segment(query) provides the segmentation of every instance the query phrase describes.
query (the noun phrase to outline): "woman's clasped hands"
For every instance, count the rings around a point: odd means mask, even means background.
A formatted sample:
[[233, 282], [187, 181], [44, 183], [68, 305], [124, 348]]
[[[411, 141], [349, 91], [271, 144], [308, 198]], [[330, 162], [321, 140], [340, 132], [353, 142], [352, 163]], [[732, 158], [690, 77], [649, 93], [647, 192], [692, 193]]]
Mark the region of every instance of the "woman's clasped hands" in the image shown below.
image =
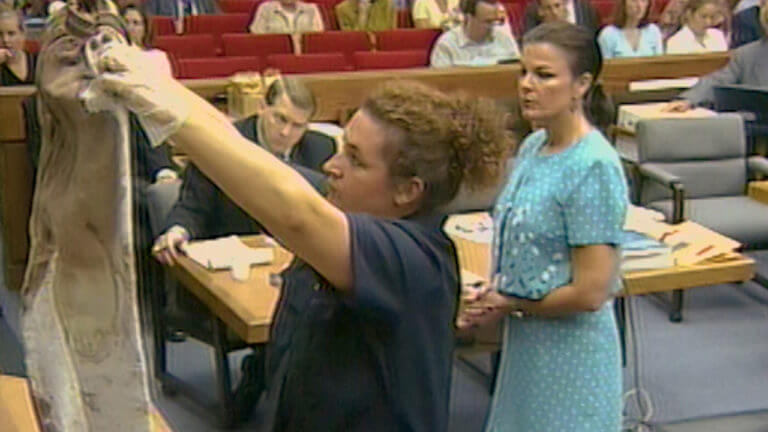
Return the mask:
[[507, 315], [519, 310], [519, 302], [514, 298], [503, 295], [496, 290], [495, 284], [490, 284], [484, 283], [480, 285], [462, 285], [461, 304], [456, 324], [459, 330], [465, 331], [494, 324], [501, 320]]

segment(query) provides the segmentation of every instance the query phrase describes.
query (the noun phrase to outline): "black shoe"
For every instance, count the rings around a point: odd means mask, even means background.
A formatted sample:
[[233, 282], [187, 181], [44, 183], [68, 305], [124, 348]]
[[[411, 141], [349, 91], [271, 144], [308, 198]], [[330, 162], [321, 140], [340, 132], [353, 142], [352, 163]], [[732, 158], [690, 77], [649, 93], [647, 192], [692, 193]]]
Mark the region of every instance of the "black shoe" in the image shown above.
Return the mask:
[[234, 415], [235, 423], [237, 424], [246, 422], [250, 417], [265, 388], [264, 355], [262, 348], [255, 348], [253, 353], [243, 358], [241, 365], [242, 377], [233, 395], [234, 401]]
[[168, 330], [166, 334], [166, 339], [168, 342], [177, 343], [185, 342], [188, 336], [186, 332], [179, 330]]

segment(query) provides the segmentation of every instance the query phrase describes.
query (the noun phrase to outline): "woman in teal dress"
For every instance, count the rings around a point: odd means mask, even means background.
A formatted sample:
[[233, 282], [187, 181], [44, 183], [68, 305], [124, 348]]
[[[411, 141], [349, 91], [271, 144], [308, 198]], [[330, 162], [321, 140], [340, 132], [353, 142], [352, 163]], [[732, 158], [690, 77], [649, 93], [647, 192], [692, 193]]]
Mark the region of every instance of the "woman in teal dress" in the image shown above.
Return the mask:
[[598, 41], [602, 54], [606, 58], [639, 57], [664, 55], [662, 32], [656, 24], [649, 22], [651, 0], [617, 0], [615, 10], [613, 24], [606, 26], [599, 32]]
[[505, 328], [500, 369], [486, 431], [557, 432], [616, 432], [620, 431], [622, 386], [618, 334], [609, 298], [619, 285], [617, 245], [626, 214], [627, 187], [618, 156], [596, 126], [603, 122], [605, 99], [594, 79], [602, 68], [602, 58], [597, 44], [585, 30], [568, 23], [543, 24], [525, 35], [519, 93], [523, 117], [542, 128], [524, 139], [515, 167], [495, 207], [494, 265], [496, 274], [494, 287], [468, 297], [458, 325], [468, 327], [504, 318]]

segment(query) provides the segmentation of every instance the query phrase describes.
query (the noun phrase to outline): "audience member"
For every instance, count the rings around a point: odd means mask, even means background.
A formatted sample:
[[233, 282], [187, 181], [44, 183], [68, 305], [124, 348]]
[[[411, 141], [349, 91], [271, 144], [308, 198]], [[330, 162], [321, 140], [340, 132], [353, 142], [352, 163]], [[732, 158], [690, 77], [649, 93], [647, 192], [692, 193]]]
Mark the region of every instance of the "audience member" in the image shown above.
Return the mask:
[[598, 41], [602, 54], [606, 58], [653, 56], [663, 54], [663, 48], [661, 32], [657, 25], [649, 22], [648, 18], [650, 11], [650, 0], [618, 0], [616, 4], [616, 10], [613, 24], [602, 29], [599, 34]]
[[154, 29], [148, 17], [140, 7], [134, 4], [130, 3], [122, 8], [121, 14], [125, 20], [127, 29], [132, 42], [143, 48], [149, 62], [148, 67], [152, 67], [157, 69], [159, 73], [172, 74], [172, 70], [170, 62], [167, 55], [164, 51], [152, 48], [154, 36]]
[[187, 16], [206, 14], [215, 14], [220, 12], [217, 0], [146, 0], [144, 6], [147, 13], [151, 15], [167, 16], [182, 19]]
[[276, 33], [299, 34], [309, 32], [317, 32], [325, 30], [321, 13], [317, 5], [313, 3], [307, 3], [297, 0], [269, 0], [260, 4], [250, 25], [250, 31], [257, 34], [272, 33]]
[[486, 431], [545, 431], [620, 432], [622, 415], [622, 379], [619, 343], [611, 298], [621, 285], [618, 250], [628, 203], [627, 186], [619, 156], [599, 129], [608, 126], [612, 112], [597, 81], [602, 67], [602, 56], [593, 36], [584, 28], [568, 23], [544, 23], [525, 35], [521, 63], [524, 71], [517, 84], [523, 117], [541, 127], [525, 139], [516, 158], [516, 165], [494, 208], [494, 225], [499, 228], [494, 235], [494, 286], [465, 296], [465, 306], [459, 318], [459, 328], [504, 320], [503, 354]]
[[345, 0], [336, 5], [334, 9], [339, 26], [341, 30], [359, 30], [372, 32], [393, 29], [397, 27], [397, 16], [395, 8], [391, 0]]
[[596, 35], [600, 28], [600, 19], [594, 7], [590, 4], [588, 0], [538, 0], [529, 2], [525, 10], [524, 25], [525, 32], [529, 31], [540, 24], [546, 22], [565, 21], [582, 26]]
[[25, 51], [25, 34], [22, 15], [18, 10], [0, 5], [0, 86], [29, 85], [35, 83], [36, 55]]
[[671, 54], [700, 53], [718, 51], [728, 51], [728, 46], [724, 33], [715, 27], [722, 16], [722, 12], [720, 0], [688, 0], [683, 15], [684, 26], [667, 41], [666, 53]]
[[733, 14], [736, 14], [751, 7], [755, 6], [759, 6], [760, 2], [760, 0], [739, 0], [736, 5], [733, 9]]
[[[663, 109], [667, 111], [680, 112], [688, 110], [695, 106], [711, 106], [714, 102], [714, 87], [720, 85], [732, 85], [736, 84], [759, 87], [768, 88], [768, 39], [764, 36], [760, 39], [742, 46], [733, 51], [730, 61], [725, 67], [703, 78], [694, 87], [680, 94], [682, 99], [670, 103]], [[768, 28], [768, 6], [764, 2], [760, 12], [760, 23], [764, 29]]]
[[411, 9], [413, 23], [415, 28], [433, 28], [446, 30], [454, 27], [461, 23], [462, 18], [460, 13], [459, 0], [415, 0]]
[[432, 67], [469, 66], [479, 66], [496, 64], [501, 60], [519, 58], [519, 49], [513, 37], [502, 28], [503, 22], [498, 18], [496, 2], [492, 0], [463, 0], [462, 5], [462, 12], [465, 17], [464, 23], [442, 34], [437, 40], [432, 50], [430, 62]]
[[748, 43], [761, 39], [765, 36], [765, 28], [761, 25], [760, 18], [760, 11], [768, 2], [768, 0], [760, 0], [760, 4], [745, 9], [733, 16], [731, 46], [731, 48], [737, 48]]

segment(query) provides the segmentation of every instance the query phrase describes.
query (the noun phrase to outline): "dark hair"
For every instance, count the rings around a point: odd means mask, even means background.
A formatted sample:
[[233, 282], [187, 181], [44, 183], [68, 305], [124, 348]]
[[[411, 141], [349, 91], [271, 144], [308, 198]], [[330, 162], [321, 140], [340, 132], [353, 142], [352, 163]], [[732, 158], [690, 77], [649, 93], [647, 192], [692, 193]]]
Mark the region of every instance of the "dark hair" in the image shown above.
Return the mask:
[[269, 106], [273, 105], [282, 94], [285, 94], [293, 105], [302, 110], [310, 112], [310, 116], [314, 115], [316, 108], [316, 100], [313, 94], [299, 79], [287, 76], [283, 76], [271, 83], [266, 92], [265, 101]]
[[458, 95], [449, 95], [424, 84], [412, 81], [391, 81], [375, 89], [363, 103], [360, 109], [385, 127], [394, 144], [385, 149], [391, 179], [398, 180], [419, 177], [425, 183], [425, 194], [421, 204], [421, 210], [432, 210], [446, 204], [455, 198], [462, 185], [472, 190], [494, 184], [502, 175], [506, 158], [514, 151], [515, 143], [505, 129], [506, 116], [488, 99]]
[[543, 23], [524, 35], [523, 46], [538, 43], [548, 43], [558, 48], [565, 53], [573, 77], [578, 77], [585, 73], [590, 73], [593, 81], [585, 95], [584, 106], [585, 114], [591, 123], [603, 129], [609, 126], [613, 120], [613, 109], [598, 80], [603, 64], [603, 58], [599, 47], [594, 36], [586, 28], [565, 22], [555, 22], [551, 23]]
[[727, 7], [724, 7], [722, 0], [687, 0], [683, 8], [682, 13], [681, 21], [685, 19], [685, 15], [689, 12], [694, 13], [704, 6], [708, 4], [714, 4], [720, 11], [724, 16], [726, 22], [728, 19], [729, 12]]
[[[617, 27], [621, 28], [625, 25], [628, 18], [626, 12], [626, 2], [629, 0], [615, 0], [614, 5], [614, 9], [613, 24]], [[638, 28], [641, 28], [649, 24], [649, 15], [651, 10], [653, 6], [653, 0], [648, 0], [648, 5], [645, 11], [638, 24]]]
[[145, 31], [143, 38], [140, 42], [143, 46], [143, 48], [151, 48], [154, 40], [155, 32], [154, 24], [150, 19], [144, 8], [134, 3], [127, 3], [120, 11], [120, 16], [124, 19], [127, 12], [134, 11], [140, 15], [144, 23]]
[[481, 2], [487, 3], [491, 5], [495, 5], [499, 2], [496, 0], [461, 0], [459, 5], [460, 11], [464, 14], [474, 16], [477, 8], [477, 4]]

